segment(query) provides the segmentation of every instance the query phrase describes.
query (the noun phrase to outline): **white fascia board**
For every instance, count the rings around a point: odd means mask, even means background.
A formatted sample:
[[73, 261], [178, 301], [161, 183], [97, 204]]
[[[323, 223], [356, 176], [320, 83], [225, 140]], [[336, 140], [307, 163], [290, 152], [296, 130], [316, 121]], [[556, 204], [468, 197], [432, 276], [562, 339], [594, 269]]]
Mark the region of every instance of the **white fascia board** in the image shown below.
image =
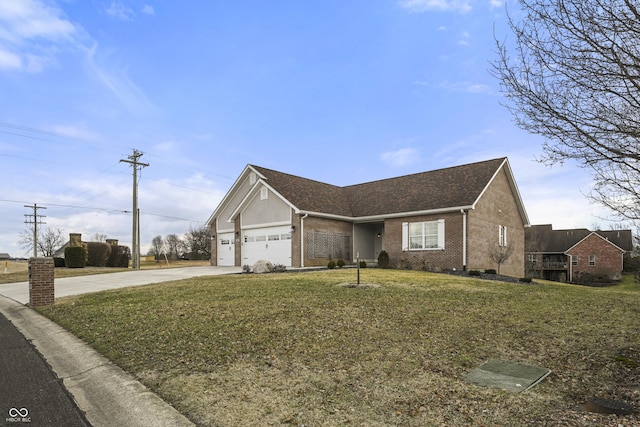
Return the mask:
[[243, 199], [238, 205], [232, 212], [229, 217], [226, 221], [231, 223], [241, 212], [255, 196], [259, 190], [260, 187], [263, 186], [267, 188], [274, 194], [279, 198], [286, 204], [297, 212], [299, 211], [296, 207], [268, 184], [263, 178], [259, 178], [254, 185]]
[[474, 209], [474, 206], [460, 206], [458, 207], [454, 207], [437, 209], [420, 211], [404, 212], [370, 216], [354, 217], [338, 215], [328, 214], [320, 212], [306, 211], [296, 211], [297, 214], [304, 214], [316, 217], [348, 221], [356, 223], [361, 223], [383, 221], [386, 219], [398, 218], [427, 215], [434, 215], [448, 213], [459, 212], [462, 210], [470, 210]]
[[502, 169], [505, 168], [508, 182], [515, 197], [518, 210], [525, 227], [529, 227], [530, 222], [527, 214], [518, 188], [509, 163], [508, 158], [505, 158], [502, 164], [497, 169], [487, 184], [473, 204], [474, 208], [486, 192], [497, 176]]
[[247, 171], [252, 171], [258, 175], [259, 175], [257, 171], [250, 166], [252, 165], [246, 165], [242, 172], [234, 182], [223, 198], [205, 224], [211, 226], [211, 224], [235, 192], [235, 188], [239, 185], [243, 177], [247, 176]]
[[582, 239], [572, 246], [565, 251], [565, 255], [566, 254], [577, 246], [579, 245], [592, 235], [595, 235], [608, 243], [623, 253], [623, 254], [627, 252], [627, 251], [621, 248], [612, 242], [596, 232], [593, 231], [590, 233]]

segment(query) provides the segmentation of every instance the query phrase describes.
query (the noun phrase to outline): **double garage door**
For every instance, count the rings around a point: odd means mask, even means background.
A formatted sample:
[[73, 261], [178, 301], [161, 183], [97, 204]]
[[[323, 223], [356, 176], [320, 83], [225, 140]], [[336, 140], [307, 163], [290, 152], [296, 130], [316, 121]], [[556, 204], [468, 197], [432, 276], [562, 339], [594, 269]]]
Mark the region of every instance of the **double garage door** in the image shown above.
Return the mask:
[[291, 266], [291, 235], [290, 226], [282, 226], [278, 227], [273, 227], [247, 230], [243, 231], [242, 246], [242, 264], [252, 266], [257, 260], [265, 260], [269, 261], [273, 264], [280, 264], [286, 266]]

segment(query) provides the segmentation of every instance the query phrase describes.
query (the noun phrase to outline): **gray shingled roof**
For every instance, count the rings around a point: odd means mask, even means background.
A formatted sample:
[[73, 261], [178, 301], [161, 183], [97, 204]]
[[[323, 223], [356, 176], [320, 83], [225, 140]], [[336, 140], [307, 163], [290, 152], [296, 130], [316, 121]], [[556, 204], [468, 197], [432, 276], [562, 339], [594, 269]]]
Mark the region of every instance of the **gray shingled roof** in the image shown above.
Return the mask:
[[[527, 247], [526, 252], [549, 253], [563, 253], [593, 232], [585, 228], [558, 230], [553, 230], [551, 225], [533, 225], [525, 230], [525, 239], [527, 243]], [[631, 230], [613, 230], [603, 231], [599, 230], [595, 232], [615, 245], [626, 251], [633, 251], [632, 235]]]
[[427, 211], [473, 205], [506, 159], [505, 157], [491, 160], [371, 182], [343, 187], [339, 187], [257, 166], [251, 165], [257, 172], [263, 175], [269, 185], [300, 210], [305, 211], [352, 217], [359, 217], [394, 214], [394, 213]]

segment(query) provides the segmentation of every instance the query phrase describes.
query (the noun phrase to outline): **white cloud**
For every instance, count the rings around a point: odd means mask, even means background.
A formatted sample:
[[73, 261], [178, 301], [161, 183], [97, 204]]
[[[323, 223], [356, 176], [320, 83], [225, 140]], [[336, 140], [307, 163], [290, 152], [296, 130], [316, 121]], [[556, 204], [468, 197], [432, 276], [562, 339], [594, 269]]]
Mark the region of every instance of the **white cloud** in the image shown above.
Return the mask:
[[62, 10], [39, 0], [0, 0], [0, 69], [19, 71], [38, 72], [44, 69], [48, 65], [54, 63], [53, 52], [58, 46], [68, 44], [73, 45], [74, 39], [79, 32], [79, 28], [65, 18]]
[[18, 69], [22, 68], [23, 64], [22, 58], [17, 54], [13, 52], [4, 49], [0, 47], [0, 69]]
[[505, 1], [499, 0], [490, 0], [489, 3], [491, 8], [498, 8], [503, 6], [504, 2]]
[[135, 14], [133, 10], [125, 5], [118, 1], [112, 1], [110, 5], [105, 10], [106, 13], [111, 16], [121, 20], [128, 21], [135, 19]]
[[149, 15], [153, 15], [155, 14], [155, 10], [154, 9], [151, 5], [145, 4], [142, 9], [142, 13]]
[[444, 81], [439, 84], [439, 87], [451, 92], [464, 92], [474, 94], [489, 94], [493, 93], [493, 92], [490, 86], [485, 84], [477, 83], [466, 81], [454, 82]]
[[386, 163], [392, 166], [397, 167], [401, 167], [417, 163], [420, 159], [420, 155], [419, 151], [411, 148], [404, 148], [395, 151], [387, 152], [381, 154], [381, 159]]
[[432, 10], [441, 11], [453, 11], [463, 13], [471, 12], [472, 8], [470, 1], [466, 0], [400, 0], [400, 5], [412, 12], [420, 13]]
[[[92, 47], [87, 50], [86, 61], [88, 71], [124, 104], [131, 112], [138, 113], [152, 113], [157, 111], [157, 108], [148, 100], [143, 92], [128, 76], [127, 66], [119, 69], [113, 69], [114, 62], [108, 53], [99, 56], [97, 42]], [[111, 70], [99, 64], [107, 63], [111, 66]]]

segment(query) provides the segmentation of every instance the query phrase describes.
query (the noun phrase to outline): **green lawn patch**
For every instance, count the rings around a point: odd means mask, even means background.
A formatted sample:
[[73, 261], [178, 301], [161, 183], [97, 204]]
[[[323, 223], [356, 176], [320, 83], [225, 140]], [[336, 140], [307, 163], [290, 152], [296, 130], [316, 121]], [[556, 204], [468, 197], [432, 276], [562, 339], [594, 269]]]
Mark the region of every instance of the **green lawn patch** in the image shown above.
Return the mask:
[[[633, 405], [633, 394], [625, 395], [620, 382], [639, 381], [639, 367], [629, 362], [640, 347], [640, 294], [638, 285], [628, 284], [622, 287], [594, 288], [557, 284], [514, 284], [412, 271], [367, 269], [362, 281], [373, 286], [344, 286], [355, 281], [353, 270], [257, 275], [218, 276], [91, 294], [60, 300], [57, 305], [39, 310], [93, 346], [111, 360], [135, 376], [199, 425], [206, 426], [289, 425], [332, 426], [345, 424], [375, 426], [400, 425], [548, 425], [563, 420], [564, 425], [587, 425], [577, 407], [592, 395], [618, 396]], [[468, 372], [492, 358], [548, 368], [553, 373], [536, 387], [524, 393], [514, 394], [469, 384], [463, 380]], [[606, 415], [591, 414], [589, 419], [606, 420]], [[620, 349], [625, 349], [623, 362]]]

